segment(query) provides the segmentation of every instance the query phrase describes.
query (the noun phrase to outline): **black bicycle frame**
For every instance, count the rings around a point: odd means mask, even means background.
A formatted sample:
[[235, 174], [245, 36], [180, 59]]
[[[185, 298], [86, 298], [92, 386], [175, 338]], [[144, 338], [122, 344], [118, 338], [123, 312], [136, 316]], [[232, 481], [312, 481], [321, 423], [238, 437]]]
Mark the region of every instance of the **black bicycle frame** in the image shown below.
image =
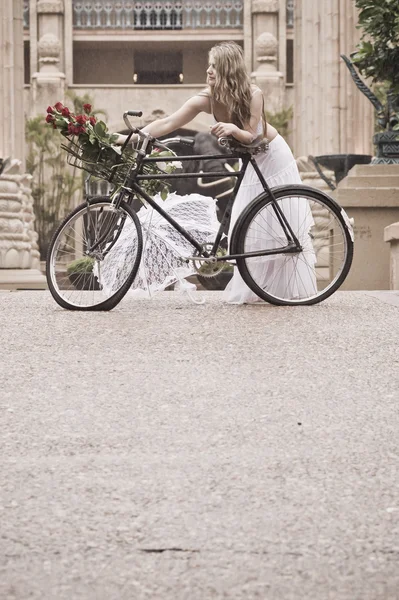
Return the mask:
[[[193, 245], [200, 255], [206, 258], [212, 255], [218, 261], [223, 261], [241, 258], [256, 257], [287, 253], [295, 253], [301, 250], [300, 244], [281, 209], [278, 205], [271, 189], [264, 178], [253, 156], [248, 153], [238, 153], [229, 155], [222, 154], [206, 155], [194, 155], [170, 157], [154, 157], [138, 156], [136, 168], [132, 171], [125, 187], [127, 191], [133, 191], [141, 197], [184, 237], [189, 243]], [[205, 252], [201, 244], [163, 209], [143, 190], [137, 182], [147, 180], [156, 180], [198, 178], [199, 173], [142, 174], [141, 169], [147, 163], [166, 162], [200, 161], [205, 159], [215, 159], [219, 160], [242, 159], [242, 167], [237, 171], [226, 173], [226, 171], [210, 172], [201, 172], [201, 178], [235, 177], [237, 180], [230, 199], [224, 212], [217, 235], [210, 253]], [[216, 253], [226, 225], [230, 218], [234, 202], [249, 163], [252, 165], [265, 191], [271, 198], [276, 216], [287, 238], [287, 246], [271, 250], [264, 250], [239, 254], [228, 254], [217, 258]], [[125, 192], [121, 192], [121, 198]]]

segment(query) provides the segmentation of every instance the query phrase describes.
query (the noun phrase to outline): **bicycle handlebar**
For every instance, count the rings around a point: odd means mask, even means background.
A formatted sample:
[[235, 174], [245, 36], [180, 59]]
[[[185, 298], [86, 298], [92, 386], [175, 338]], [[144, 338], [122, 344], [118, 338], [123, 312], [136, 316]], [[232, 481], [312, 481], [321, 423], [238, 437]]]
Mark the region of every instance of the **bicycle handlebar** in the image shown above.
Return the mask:
[[134, 116], [141, 117], [143, 113], [141, 112], [143, 111], [125, 111], [123, 114], [123, 119], [128, 129], [135, 133], [139, 133], [140, 130], [132, 125], [128, 118], [128, 116]]
[[156, 145], [160, 147], [165, 146], [169, 144], [180, 143], [182, 143], [186, 145], [193, 146], [195, 142], [194, 138], [190, 137], [178, 136], [179, 137], [170, 138], [162, 140], [158, 140], [156, 141]]
[[192, 146], [194, 145], [195, 141], [193, 137], [181, 137], [179, 138], [181, 143]]

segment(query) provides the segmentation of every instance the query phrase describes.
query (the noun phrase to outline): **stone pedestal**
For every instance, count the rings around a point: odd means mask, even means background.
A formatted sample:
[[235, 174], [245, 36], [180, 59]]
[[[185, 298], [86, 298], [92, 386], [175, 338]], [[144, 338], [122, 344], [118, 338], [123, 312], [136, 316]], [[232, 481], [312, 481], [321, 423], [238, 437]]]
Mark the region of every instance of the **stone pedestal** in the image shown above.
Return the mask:
[[351, 270], [341, 289], [354, 290], [385, 290], [390, 289], [390, 250], [384, 239], [384, 229], [399, 220], [399, 165], [356, 165], [341, 182], [336, 191], [332, 194], [340, 205], [345, 209], [349, 217], [354, 219], [355, 251]]
[[40, 271], [40, 256], [37, 243], [37, 235], [34, 228], [33, 199], [29, 188], [31, 176], [27, 174], [21, 173], [21, 162], [14, 160], [10, 169], [0, 176], [0, 289], [43, 289], [47, 288], [45, 279]]
[[384, 241], [390, 245], [390, 290], [399, 290], [399, 222], [397, 222], [392, 224], [385, 228], [384, 233]]

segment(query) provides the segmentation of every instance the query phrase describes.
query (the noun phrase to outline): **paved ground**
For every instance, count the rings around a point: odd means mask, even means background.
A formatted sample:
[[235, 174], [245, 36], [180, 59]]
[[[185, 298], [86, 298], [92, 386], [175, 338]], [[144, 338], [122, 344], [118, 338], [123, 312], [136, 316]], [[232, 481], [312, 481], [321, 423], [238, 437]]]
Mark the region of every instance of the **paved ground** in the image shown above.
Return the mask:
[[316, 307], [225, 306], [216, 292], [202, 293], [207, 304], [199, 306], [174, 293], [163, 293], [151, 302], [129, 298], [109, 314], [66, 313], [55, 305], [47, 292], [0, 292], [0, 600], [206, 600], [210, 599], [313, 600], [395, 600], [399, 598], [399, 391], [399, 293], [340, 293]]

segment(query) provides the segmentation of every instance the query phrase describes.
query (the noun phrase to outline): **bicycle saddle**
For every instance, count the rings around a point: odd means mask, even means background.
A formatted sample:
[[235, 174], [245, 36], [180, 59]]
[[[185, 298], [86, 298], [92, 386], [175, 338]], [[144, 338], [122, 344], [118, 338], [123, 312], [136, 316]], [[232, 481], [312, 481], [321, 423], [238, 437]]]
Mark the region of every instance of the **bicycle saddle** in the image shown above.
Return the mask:
[[243, 153], [249, 153], [255, 155], [262, 153], [266, 153], [269, 148], [269, 141], [267, 138], [259, 137], [255, 139], [252, 143], [247, 145], [240, 142], [233, 137], [223, 137], [218, 139], [218, 142], [220, 146], [228, 148], [234, 152]]

